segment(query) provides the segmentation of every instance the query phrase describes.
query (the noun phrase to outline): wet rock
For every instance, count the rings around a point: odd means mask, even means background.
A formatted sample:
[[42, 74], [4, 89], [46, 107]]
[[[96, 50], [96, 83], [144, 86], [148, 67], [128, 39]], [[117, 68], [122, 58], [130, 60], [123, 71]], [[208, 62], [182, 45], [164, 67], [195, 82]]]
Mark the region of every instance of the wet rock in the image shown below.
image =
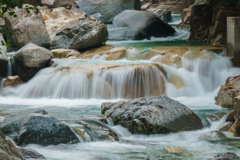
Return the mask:
[[136, 134], [154, 134], [175, 132], [195, 130], [203, 128], [202, 122], [199, 117], [188, 108], [182, 104], [169, 98], [166, 96], [160, 96], [158, 97], [140, 98], [125, 102], [121, 101], [116, 103], [103, 103], [101, 106], [101, 113], [108, 117], [112, 119], [114, 125], [120, 125], [128, 129], [131, 133]]
[[[0, 33], [0, 42], [1, 42], [1, 45], [0, 45], [0, 55], [3, 55], [6, 56], [6, 53], [7, 53], [7, 46], [4, 45], [2, 45], [2, 41], [4, 44], [6, 43], [5, 39], [4, 40], [3, 33]], [[1, 21], [0, 21], [0, 29], [1, 29]], [[0, 17], [0, 20], [1, 20], [1, 17]], [[4, 22], [5, 23], [5, 22]], [[5, 25], [5, 24], [4, 25]]]
[[229, 113], [226, 119], [226, 122], [235, 122], [234, 111], [233, 111]]
[[4, 80], [3, 87], [8, 87], [6, 86], [11, 87], [15, 87], [23, 83], [19, 76], [9, 76]]
[[121, 28], [111, 29], [108, 29], [108, 35], [109, 33], [108, 40], [116, 41], [131, 40], [140, 40], [149, 38], [149, 36], [145, 33], [138, 30], [135, 30], [131, 28], [125, 27]]
[[46, 158], [42, 155], [34, 150], [30, 149], [31, 148], [20, 147], [18, 148], [21, 154], [25, 160], [46, 160]]
[[27, 81], [33, 77], [38, 71], [45, 67], [50, 62], [53, 57], [53, 55], [49, 50], [31, 43], [29, 43], [18, 51], [11, 59], [12, 65], [13, 74], [18, 75], [23, 81]]
[[235, 98], [234, 111], [234, 118], [240, 120], [240, 96], [239, 96]]
[[10, 134], [17, 145], [35, 144], [46, 145], [56, 145], [62, 143], [75, 143], [79, 142], [78, 138], [76, 136], [68, 126], [60, 122], [56, 119], [48, 114], [45, 110], [31, 110], [29, 111], [23, 111], [14, 113], [8, 116], [0, 123], [0, 127], [1, 131], [5, 134]]
[[126, 48], [124, 47], [118, 47], [107, 45], [105, 46], [104, 46], [97, 48], [93, 48], [88, 50], [78, 57], [80, 59], [100, 59], [111, 60], [115, 60], [123, 58], [126, 56]]
[[127, 0], [129, 1], [121, 0], [100, 0], [102, 1], [96, 0], [76, 0], [77, 3], [81, 10], [82, 10], [88, 14], [86, 15], [92, 15], [98, 13], [99, 13], [102, 15], [100, 19], [103, 23], [107, 24], [111, 24], [113, 20], [114, 17], [125, 10], [140, 10], [141, 8], [141, 4], [140, 0]]
[[116, 16], [113, 20], [114, 29], [115, 28], [119, 28], [126, 27], [131, 28], [135, 30], [138, 30], [146, 34], [150, 37], [152, 36], [155, 37], [166, 37], [175, 33], [175, 30], [169, 25], [165, 23], [161, 20], [154, 14], [150, 12], [140, 11], [130, 10], [126, 10]]
[[13, 37], [14, 43], [17, 47], [19, 49], [29, 43], [34, 43], [34, 44], [47, 48], [51, 47], [50, 46], [50, 37], [48, 33], [42, 16], [41, 13], [36, 13], [33, 11], [31, 9], [29, 15], [25, 9], [25, 7], [30, 6], [28, 5], [23, 5], [23, 8], [19, 8], [15, 7], [13, 11], [14, 11], [17, 16], [17, 18], [14, 17], [9, 15], [8, 12], [5, 16], [6, 24], [7, 28], [11, 29], [13, 33]]
[[21, 154], [19, 150], [11, 141], [12, 140], [7, 139], [4, 135], [0, 129], [0, 159], [3, 160], [24, 160], [24, 159]]
[[5, 55], [1, 54], [0, 55], [0, 76], [2, 77], [6, 77], [7, 70], [8, 60], [8, 59]]
[[73, 57], [73, 56], [77, 57], [81, 55], [81, 53], [76, 50], [70, 49], [54, 49], [56, 50], [51, 50], [52, 54], [53, 54], [54, 58], [64, 58]]
[[227, 131], [232, 127], [233, 123], [234, 122], [225, 122], [227, 123], [223, 123], [219, 128], [220, 131]]
[[184, 152], [188, 151], [184, 148], [176, 147], [164, 147], [163, 150], [164, 151], [172, 153], [178, 153]]
[[227, 131], [233, 134], [233, 136], [238, 137], [240, 137], [240, 120], [237, 119], [230, 129]]
[[166, 23], [170, 22], [171, 20], [171, 11], [169, 11], [165, 9], [158, 9], [153, 12], [153, 13], [159, 17], [160, 19]]
[[219, 154], [215, 156], [214, 155], [214, 160], [227, 160], [240, 159], [240, 157], [239, 157], [234, 153], [228, 152], [223, 154]]
[[210, 114], [205, 117], [209, 119], [212, 121], [217, 121], [223, 118], [226, 114], [227, 113], [212, 113], [214, 114]]
[[234, 109], [235, 97], [237, 97], [239, 95], [240, 91], [240, 76], [232, 76], [234, 77], [229, 77], [226, 81], [224, 85], [222, 85], [220, 89], [216, 98], [216, 104], [222, 107]]
[[180, 23], [183, 24], [190, 24], [191, 18], [191, 10], [193, 6], [194, 5], [190, 5], [189, 8], [187, 8], [183, 9], [183, 11], [181, 15], [182, 22]]
[[208, 131], [210, 132], [203, 133], [199, 138], [200, 140], [213, 141], [211, 142], [220, 141], [226, 141], [230, 139], [221, 132], [219, 131]]

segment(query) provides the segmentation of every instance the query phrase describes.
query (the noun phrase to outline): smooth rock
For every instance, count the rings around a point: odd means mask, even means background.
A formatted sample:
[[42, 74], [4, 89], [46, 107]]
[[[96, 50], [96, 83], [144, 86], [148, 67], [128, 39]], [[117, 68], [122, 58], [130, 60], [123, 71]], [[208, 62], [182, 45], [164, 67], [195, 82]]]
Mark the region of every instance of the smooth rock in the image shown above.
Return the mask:
[[232, 127], [233, 123], [234, 122], [228, 122], [221, 124], [219, 128], [220, 131], [227, 131]]
[[212, 121], [217, 121], [223, 118], [226, 114], [227, 113], [212, 113], [214, 114], [210, 114], [205, 117], [209, 119]]
[[6, 86], [11, 87], [15, 87], [23, 83], [20, 77], [18, 76], [9, 76], [4, 80], [3, 85], [3, 87], [8, 87]]
[[23, 81], [27, 81], [33, 77], [38, 71], [45, 67], [46, 67], [53, 57], [53, 55], [49, 50], [31, 43], [29, 43], [18, 51], [11, 59], [12, 65], [13, 74], [18, 75]]
[[176, 147], [164, 147], [163, 150], [167, 152], [174, 153], [178, 153], [184, 152], [188, 151], [184, 148]]
[[228, 131], [229, 132], [233, 134], [233, 136], [238, 137], [240, 137], [240, 120], [237, 119], [232, 126]]
[[29, 14], [25, 9], [26, 7], [31, 5], [23, 5], [23, 8], [21, 8], [15, 7], [13, 11], [14, 11], [17, 16], [17, 18], [14, 17], [9, 15], [8, 13], [3, 16], [5, 16], [6, 24], [7, 27], [12, 30], [14, 43], [17, 47], [19, 49], [29, 43], [33, 43], [40, 46], [47, 48], [51, 47], [50, 46], [50, 41], [51, 43], [50, 37], [47, 31], [46, 26], [41, 13], [36, 13], [33, 11], [31, 9]]
[[203, 128], [203, 125], [199, 117], [188, 108], [182, 104], [169, 98], [166, 96], [161, 96], [157, 97], [140, 98], [132, 100], [126, 102], [122, 101], [115, 103], [103, 103], [101, 106], [101, 113], [108, 117], [112, 119], [114, 125], [120, 125], [128, 129], [131, 133], [136, 134], [154, 134], [175, 132], [195, 130]]
[[21, 154], [25, 160], [46, 160], [46, 158], [42, 155], [36, 151], [32, 149], [23, 147], [20, 147], [18, 148]]
[[56, 50], [51, 50], [52, 54], [53, 54], [54, 58], [65, 58], [74, 56], [77, 57], [81, 55], [81, 53], [76, 50], [70, 49], [54, 49]]
[[213, 141], [211, 142], [218, 141], [226, 141], [230, 139], [221, 132], [219, 131], [208, 131], [210, 132], [203, 133], [199, 138], [200, 140]]
[[77, 137], [72, 131], [69, 126], [66, 125], [60, 122], [56, 119], [48, 114], [45, 110], [30, 110], [28, 111], [22, 111], [14, 113], [6, 117], [0, 124], [0, 128], [3, 133], [11, 134], [12, 137], [16, 144], [19, 145], [23, 146], [27, 144], [53, 145], [56, 145], [62, 143], [75, 143], [79, 142], [79, 141]]
[[130, 10], [126, 10], [116, 16], [113, 21], [114, 28], [119, 28], [126, 27], [141, 31], [141, 32], [145, 33], [150, 37], [166, 37], [175, 33], [176, 31], [169, 25], [165, 23], [161, 20], [154, 14], [150, 12], [140, 11]]
[[219, 154], [213, 157], [215, 158], [212, 160], [227, 160], [240, 159], [240, 157], [239, 157], [234, 153], [228, 152], [223, 154]]
[[77, 3], [81, 10], [87, 13], [87, 15], [92, 15], [98, 13], [100, 13], [102, 16], [99, 20], [106, 24], [111, 24], [113, 20], [114, 17], [125, 10], [140, 10], [141, 8], [141, 4], [140, 0], [99, 0], [76, 0]]

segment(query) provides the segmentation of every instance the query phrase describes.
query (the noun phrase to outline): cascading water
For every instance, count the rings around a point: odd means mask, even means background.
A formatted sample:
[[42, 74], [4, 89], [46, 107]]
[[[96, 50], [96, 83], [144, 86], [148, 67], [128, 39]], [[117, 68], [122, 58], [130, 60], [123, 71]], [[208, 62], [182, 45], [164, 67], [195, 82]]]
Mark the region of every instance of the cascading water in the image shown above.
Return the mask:
[[7, 76], [12, 76], [12, 68], [11, 61], [11, 57], [8, 57], [8, 61], [7, 70]]

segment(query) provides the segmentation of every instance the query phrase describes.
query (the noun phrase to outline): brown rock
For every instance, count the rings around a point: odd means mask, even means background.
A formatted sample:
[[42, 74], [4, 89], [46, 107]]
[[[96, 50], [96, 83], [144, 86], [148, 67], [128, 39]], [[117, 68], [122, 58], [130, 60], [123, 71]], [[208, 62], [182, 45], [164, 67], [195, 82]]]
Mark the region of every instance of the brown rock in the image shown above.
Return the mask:
[[75, 57], [75, 58], [81, 55], [81, 53], [76, 50], [70, 49], [54, 49], [56, 50], [51, 50], [52, 54], [53, 54], [54, 58], [67, 58], [71, 57], [71, 58]]
[[234, 111], [233, 111], [229, 113], [226, 119], [226, 122], [235, 122], [234, 113]]
[[240, 120], [237, 119], [233, 125], [228, 131], [229, 132], [230, 132], [234, 135], [232, 136], [239, 137], [240, 137]]
[[239, 96], [235, 98], [234, 111], [234, 118], [240, 120], [240, 96]]
[[3, 87], [7, 87], [7, 86], [11, 87], [15, 87], [23, 83], [19, 76], [9, 76], [4, 80]]
[[219, 120], [227, 114], [225, 113], [212, 113], [214, 114], [210, 114], [205, 117], [208, 118], [212, 121], [218, 121]]

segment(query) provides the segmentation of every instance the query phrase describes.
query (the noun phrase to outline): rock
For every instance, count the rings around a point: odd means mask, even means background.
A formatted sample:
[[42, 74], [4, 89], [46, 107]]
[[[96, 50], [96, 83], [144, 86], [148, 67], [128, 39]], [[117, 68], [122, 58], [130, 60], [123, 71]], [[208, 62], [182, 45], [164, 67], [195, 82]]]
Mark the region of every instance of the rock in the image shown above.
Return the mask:
[[104, 46], [97, 48], [90, 49], [88, 50], [78, 57], [80, 59], [98, 59], [113, 60], [117, 60], [125, 57], [126, 53], [126, 48], [124, 47], [118, 47], [107, 45], [105, 46]]
[[217, 121], [223, 118], [226, 114], [227, 113], [212, 113], [214, 114], [210, 114], [206, 116], [206, 117], [212, 121]]
[[3, 87], [8, 87], [6, 86], [11, 87], [15, 87], [23, 83], [19, 76], [9, 76], [4, 80], [3, 85]]
[[191, 18], [191, 10], [193, 5], [190, 5], [192, 6], [188, 6], [190, 7], [188, 8], [183, 9], [183, 11], [181, 15], [182, 22], [180, 23], [183, 24], [190, 24]]
[[48, 50], [44, 48], [31, 43], [29, 43], [18, 51], [11, 59], [12, 65], [13, 74], [18, 75], [23, 81], [27, 81], [33, 77], [38, 71], [45, 67], [46, 67], [53, 57], [53, 54]]
[[240, 76], [232, 76], [234, 77], [229, 77], [226, 81], [224, 85], [222, 85], [220, 89], [216, 98], [216, 104], [222, 107], [234, 109], [235, 97], [237, 97], [239, 95], [240, 91]]
[[74, 56], [77, 57], [81, 55], [81, 53], [76, 50], [70, 49], [54, 49], [56, 50], [51, 50], [52, 54], [53, 54], [54, 58], [65, 58]]
[[60, 122], [56, 119], [48, 114], [45, 110], [31, 110], [29, 111], [22, 111], [14, 113], [6, 117], [0, 124], [0, 128], [3, 133], [7, 133], [12, 135], [13, 139], [16, 143], [18, 145], [34, 144], [47, 145], [56, 145], [62, 143], [75, 143], [79, 142], [78, 138], [77, 137], [72, 131], [69, 126], [66, 125]]
[[3, 160], [24, 160], [24, 159], [21, 154], [19, 150], [11, 141], [12, 140], [8, 140], [4, 135], [0, 129], [0, 156], [1, 154], [0, 159]]
[[40, 12], [44, 15], [43, 16], [46, 23], [47, 29], [50, 35], [52, 40], [51, 49], [58, 49], [62, 48], [66, 49], [70, 49], [85, 50], [94, 47], [96, 47], [107, 41], [108, 37], [108, 34], [106, 25], [92, 17], [87, 17], [87, 18], [83, 15], [80, 14], [73, 11], [70, 11], [65, 8], [61, 7], [62, 8], [57, 8], [52, 10], [42, 11]]
[[230, 139], [221, 132], [219, 131], [208, 131], [210, 132], [203, 133], [199, 138], [200, 140], [213, 141], [211, 142], [218, 141], [226, 141]]
[[114, 29], [115, 28], [119, 28], [126, 27], [141, 31], [141, 32], [146, 33], [150, 38], [151, 36], [158, 37], [166, 37], [175, 33], [175, 30], [169, 25], [165, 23], [161, 20], [154, 14], [150, 12], [140, 11], [130, 10], [126, 10], [116, 16], [113, 20]]
[[221, 126], [219, 128], [220, 131], [227, 131], [232, 127], [233, 123], [234, 122], [228, 122], [221, 124]]
[[114, 17], [125, 10], [140, 10], [141, 8], [141, 4], [140, 0], [127, 0], [129, 1], [121, 0], [100, 0], [102, 1], [96, 0], [76, 0], [77, 3], [81, 10], [87, 13], [87, 15], [92, 15], [98, 13], [99, 13], [103, 16], [99, 19], [104, 23], [107, 24], [111, 24], [113, 20]]
[[8, 60], [8, 59], [5, 55], [1, 54], [0, 55], [0, 76], [2, 77], [6, 77], [7, 70]]
[[227, 131], [233, 134], [233, 136], [238, 137], [240, 137], [240, 120], [237, 119], [230, 129]]
[[133, 40], [139, 40], [146, 39], [150, 38], [147, 34], [138, 30], [136, 30], [126, 27], [122, 27], [124, 28], [108, 29], [108, 40], [116, 41]]
[[[23, 0], [23, 4], [28, 4], [36, 6], [40, 5], [40, 2], [39, 4], [37, 0]], [[18, 1], [19, 0], [12, 0], [16, 3], [10, 5], [16, 6], [16, 5]], [[11, 0], [11, 2], [12, 2], [12, 1]]]
[[[5, 44], [6, 42], [4, 38], [2, 33], [0, 33], [0, 45], [1, 43], [0, 48], [0, 53], [1, 55], [5, 55], [5, 57], [7, 52], [7, 48], [4, 44], [3, 46], [2, 43]], [[0, 28], [1, 30], [1, 26]]]
[[166, 96], [161, 96], [157, 97], [140, 98], [132, 100], [126, 102], [122, 101], [115, 103], [103, 103], [101, 106], [101, 113], [108, 117], [112, 119], [114, 125], [120, 125], [128, 129], [131, 133], [136, 134], [154, 134], [175, 132], [195, 130], [203, 128], [202, 122], [199, 117], [188, 108], [182, 104], [169, 98]]
[[234, 109], [234, 113], [232, 114], [234, 114], [234, 118], [240, 120], [240, 96], [237, 96], [235, 99]]
[[229, 113], [226, 119], [226, 122], [235, 122], [234, 111], [233, 111]]
[[21, 154], [25, 160], [46, 160], [46, 158], [42, 155], [34, 150], [30, 149], [31, 148], [20, 147], [18, 148]]
[[215, 156], [214, 155], [214, 160], [227, 160], [240, 159], [240, 157], [239, 157], [234, 153], [228, 152], [223, 154], [219, 154]]
[[164, 151], [172, 153], [178, 153], [184, 152], [188, 151], [184, 148], [176, 147], [164, 147], [163, 150]]
[[9, 15], [8, 12], [5, 16], [6, 24], [7, 28], [11, 29], [13, 33], [13, 38], [14, 42], [18, 49], [28, 44], [29, 43], [33, 43], [40, 46], [47, 48], [51, 47], [50, 46], [50, 41], [51, 41], [48, 33], [42, 16], [41, 13], [35, 13], [31, 9], [29, 15], [25, 9], [25, 8], [30, 5], [23, 5], [23, 8], [21, 8], [15, 7], [13, 11], [14, 11], [17, 16], [17, 18], [14, 17]]
[[156, 16], [157, 14], [158, 19], [159, 18], [166, 23], [170, 22], [171, 20], [171, 11], [169, 11], [165, 9], [158, 9], [153, 12]]

